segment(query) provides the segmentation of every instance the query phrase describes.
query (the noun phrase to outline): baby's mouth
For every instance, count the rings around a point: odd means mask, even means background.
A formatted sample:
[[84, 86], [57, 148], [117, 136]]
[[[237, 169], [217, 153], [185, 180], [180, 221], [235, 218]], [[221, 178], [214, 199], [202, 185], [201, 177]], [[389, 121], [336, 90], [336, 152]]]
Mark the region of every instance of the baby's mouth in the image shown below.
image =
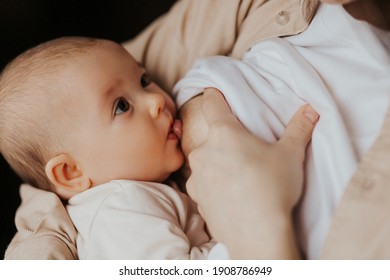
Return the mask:
[[169, 130], [168, 137], [170, 139], [181, 139], [182, 135], [182, 121], [178, 119], [175, 119], [171, 125]]

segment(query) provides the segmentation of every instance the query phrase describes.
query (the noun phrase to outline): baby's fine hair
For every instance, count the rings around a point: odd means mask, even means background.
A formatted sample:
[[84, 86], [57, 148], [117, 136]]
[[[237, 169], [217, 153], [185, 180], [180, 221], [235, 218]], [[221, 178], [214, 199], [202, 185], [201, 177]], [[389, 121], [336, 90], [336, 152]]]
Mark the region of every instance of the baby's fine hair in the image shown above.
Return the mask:
[[48, 160], [60, 151], [64, 136], [53, 132], [57, 125], [56, 121], [61, 113], [59, 108], [55, 107], [59, 100], [64, 99], [64, 94], [60, 94], [59, 86], [61, 71], [73, 59], [90, 50], [98, 44], [99, 40], [91, 38], [77, 37], [64, 37], [41, 44], [23, 53], [17, 57], [6, 66], [0, 75], [0, 151], [11, 167], [21, 178], [25, 182], [37, 187], [47, 190], [52, 190], [52, 186], [45, 173], [45, 166]]

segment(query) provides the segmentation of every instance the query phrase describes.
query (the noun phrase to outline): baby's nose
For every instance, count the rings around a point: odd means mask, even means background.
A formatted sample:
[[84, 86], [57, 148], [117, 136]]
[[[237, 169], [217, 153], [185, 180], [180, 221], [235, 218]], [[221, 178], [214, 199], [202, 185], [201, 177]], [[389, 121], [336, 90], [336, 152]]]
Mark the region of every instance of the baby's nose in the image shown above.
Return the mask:
[[148, 102], [150, 115], [154, 118], [158, 117], [165, 107], [165, 100], [163, 96], [159, 94], [151, 93], [150, 92], [147, 96], [147, 100]]

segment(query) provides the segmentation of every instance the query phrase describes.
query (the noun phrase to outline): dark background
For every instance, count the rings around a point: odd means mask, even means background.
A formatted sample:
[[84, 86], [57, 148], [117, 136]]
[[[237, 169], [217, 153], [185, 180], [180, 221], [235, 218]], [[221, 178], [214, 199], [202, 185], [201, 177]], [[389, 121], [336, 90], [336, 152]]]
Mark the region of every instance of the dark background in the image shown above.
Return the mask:
[[[0, 70], [4, 67], [6, 63], [25, 50], [44, 41], [63, 36], [85, 36], [103, 38], [121, 42], [132, 38], [157, 17], [169, 9], [176, 0], [126, 0], [96, 1], [70, 0], [65, 1], [39, 0], [0, 0]], [[4, 159], [0, 156], [0, 174], [1, 196], [0, 208], [1, 218], [0, 223], [1, 227], [0, 234], [0, 254], [2, 259], [6, 248], [16, 231], [14, 224], [14, 214], [20, 202], [18, 190], [21, 181], [8, 166]]]

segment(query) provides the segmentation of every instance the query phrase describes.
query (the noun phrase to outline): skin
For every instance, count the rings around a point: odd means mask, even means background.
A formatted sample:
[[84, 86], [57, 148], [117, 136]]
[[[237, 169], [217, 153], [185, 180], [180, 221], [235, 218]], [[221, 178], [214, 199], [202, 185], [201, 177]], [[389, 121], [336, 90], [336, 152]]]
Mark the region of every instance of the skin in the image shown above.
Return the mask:
[[390, 22], [388, 18], [388, 14], [390, 13], [390, 2], [387, 0], [321, 0], [322, 3], [333, 4], [339, 4], [343, 5], [346, 11], [352, 16], [356, 19], [366, 21], [371, 24], [379, 28], [386, 30], [390, 30]]
[[169, 95], [151, 81], [144, 68], [137, 63], [122, 47], [112, 42], [102, 41], [98, 46], [67, 66], [62, 73], [63, 84], [67, 95], [65, 104], [69, 118], [67, 122], [70, 126], [68, 134], [70, 144], [67, 149], [52, 158], [46, 166], [46, 172], [49, 178], [55, 185], [58, 193], [67, 198], [79, 192], [114, 179], [123, 179], [162, 182], [182, 165], [184, 157], [179, 144], [179, 138], [181, 134], [181, 126], [179, 121], [175, 120], [176, 112], [175, 104]]

